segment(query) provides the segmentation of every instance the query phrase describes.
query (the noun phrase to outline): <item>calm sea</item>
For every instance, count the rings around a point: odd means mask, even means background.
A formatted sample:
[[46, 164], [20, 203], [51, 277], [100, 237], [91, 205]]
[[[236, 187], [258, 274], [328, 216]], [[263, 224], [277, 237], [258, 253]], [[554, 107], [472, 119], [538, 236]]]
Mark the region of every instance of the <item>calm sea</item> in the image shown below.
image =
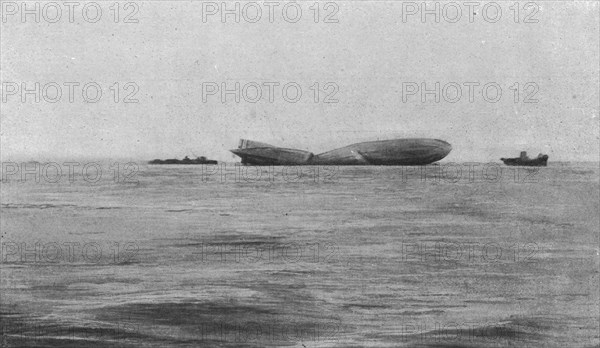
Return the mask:
[[496, 164], [468, 163], [421, 167], [261, 167], [238, 167], [230, 163], [217, 166], [156, 166], [101, 162], [71, 164], [3, 163], [1, 223], [0, 314], [3, 346], [116, 347], [253, 347], [276, 346], [315, 347], [599, 347], [599, 163], [553, 163], [544, 168], [507, 167]]

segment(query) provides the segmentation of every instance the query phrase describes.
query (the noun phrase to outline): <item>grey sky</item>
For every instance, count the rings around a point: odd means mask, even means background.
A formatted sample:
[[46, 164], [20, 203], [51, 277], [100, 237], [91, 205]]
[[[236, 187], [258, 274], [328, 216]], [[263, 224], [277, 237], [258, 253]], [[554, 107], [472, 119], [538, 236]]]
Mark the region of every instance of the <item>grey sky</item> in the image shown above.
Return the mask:
[[[285, 1], [275, 8], [272, 24], [262, 2], [263, 16], [256, 24], [241, 18], [238, 24], [231, 15], [224, 24], [218, 14], [203, 19], [203, 2], [165, 1], [139, 1], [139, 10], [133, 17], [140, 23], [123, 23], [124, 16], [134, 10], [121, 5], [118, 23], [114, 22], [113, 2], [97, 2], [103, 11], [99, 22], [87, 23], [81, 14], [82, 1], [71, 24], [65, 12], [57, 23], [48, 23], [42, 15], [38, 24], [31, 15], [24, 24], [19, 14], [7, 15], [1, 29], [2, 82], [42, 86], [53, 81], [62, 86], [62, 96], [58, 103], [36, 102], [31, 94], [23, 104], [19, 94], [7, 95], [1, 106], [1, 155], [3, 160], [18, 158], [43, 159], [73, 157], [132, 157], [142, 159], [203, 155], [220, 160], [233, 160], [227, 149], [235, 148], [239, 137], [318, 152], [360, 141], [401, 137], [429, 137], [449, 141], [454, 147], [447, 161], [494, 161], [526, 150], [535, 155], [541, 151], [550, 155], [550, 160], [599, 160], [599, 6], [597, 1], [569, 1], [537, 2], [540, 11], [530, 18], [539, 23], [524, 23], [525, 17], [535, 9], [520, 6], [519, 23], [515, 23], [513, 2], [497, 2], [503, 11], [497, 23], [482, 18], [482, 1], [471, 22], [462, 5], [463, 16], [454, 24], [428, 15], [424, 24], [419, 14], [402, 19], [402, 2], [335, 2], [339, 9], [334, 17], [340, 23], [324, 23], [325, 16], [336, 8], [319, 4], [319, 23], [314, 23], [314, 2], [301, 2], [302, 16], [297, 23], [288, 23], [280, 13]], [[234, 87], [235, 82], [262, 84], [263, 99], [253, 104], [242, 99], [236, 104], [232, 95], [222, 104], [220, 94], [209, 95], [203, 103], [202, 84], [212, 82]], [[429, 94], [423, 103], [419, 92], [403, 101], [403, 83], [424, 83], [431, 89], [451, 83], [462, 85], [462, 97], [455, 104]], [[97, 82], [104, 92], [97, 103], [84, 103], [80, 87], [89, 82]], [[282, 98], [282, 86], [293, 81], [302, 88], [302, 97], [294, 104]], [[485, 101], [480, 91], [485, 83], [497, 83], [503, 94], [497, 103]], [[137, 103], [123, 103], [122, 98], [134, 88], [122, 89], [128, 81], [138, 85]], [[267, 99], [265, 83], [277, 82], [273, 103]], [[64, 82], [76, 82], [74, 101], [70, 104]], [[323, 98], [337, 86], [336, 103], [323, 103]], [[119, 81], [119, 102], [115, 104], [110, 86]], [[479, 83], [474, 90], [474, 102], [469, 101], [467, 82]], [[319, 82], [319, 101], [315, 103], [313, 85]], [[515, 103], [515, 83], [519, 83], [519, 100]], [[538, 103], [524, 103], [528, 95]], [[327, 82], [333, 83], [327, 92], [322, 89]]]

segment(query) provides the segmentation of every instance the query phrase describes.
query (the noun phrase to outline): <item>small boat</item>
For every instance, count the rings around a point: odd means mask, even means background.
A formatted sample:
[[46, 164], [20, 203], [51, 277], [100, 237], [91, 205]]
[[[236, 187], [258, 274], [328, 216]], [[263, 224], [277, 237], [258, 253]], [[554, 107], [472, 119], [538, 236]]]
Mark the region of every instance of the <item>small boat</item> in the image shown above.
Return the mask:
[[187, 155], [185, 158], [181, 160], [177, 159], [169, 159], [163, 160], [157, 159], [147, 162], [150, 164], [155, 164], [159, 165], [168, 164], [175, 164], [194, 165], [209, 164], [213, 164], [215, 165], [219, 163], [215, 160], [208, 160], [206, 157], [202, 156], [198, 157], [195, 159], [190, 159]]
[[527, 152], [523, 151], [520, 153], [520, 157], [514, 158], [501, 158], [505, 165], [512, 166], [547, 166], [548, 155], [544, 155], [540, 153], [537, 157], [532, 159], [527, 156]]

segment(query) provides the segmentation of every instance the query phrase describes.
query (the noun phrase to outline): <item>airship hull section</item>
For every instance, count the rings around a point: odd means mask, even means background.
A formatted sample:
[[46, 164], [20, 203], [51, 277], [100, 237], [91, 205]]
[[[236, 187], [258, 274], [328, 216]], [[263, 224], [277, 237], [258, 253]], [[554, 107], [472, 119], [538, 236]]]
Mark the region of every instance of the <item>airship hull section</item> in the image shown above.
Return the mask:
[[242, 158], [242, 164], [265, 165], [426, 165], [440, 160], [447, 156], [452, 148], [450, 144], [444, 141], [435, 139], [413, 138], [409, 139], [398, 139], [358, 143], [316, 155], [308, 151], [276, 147], [268, 144], [241, 139], [238, 149], [230, 151]]

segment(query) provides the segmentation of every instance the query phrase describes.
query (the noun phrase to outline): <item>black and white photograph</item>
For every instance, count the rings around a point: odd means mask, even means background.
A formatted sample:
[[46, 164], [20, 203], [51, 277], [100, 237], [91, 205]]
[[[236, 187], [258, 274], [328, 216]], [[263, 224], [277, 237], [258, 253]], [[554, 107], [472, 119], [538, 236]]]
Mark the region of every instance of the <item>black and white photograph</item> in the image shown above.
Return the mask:
[[290, 347], [302, 348], [390, 347], [440, 348], [553, 347], [600, 348], [600, 3], [596, 0], [429, 0], [415, 1], [393, 0], [0, 0], [0, 347]]

